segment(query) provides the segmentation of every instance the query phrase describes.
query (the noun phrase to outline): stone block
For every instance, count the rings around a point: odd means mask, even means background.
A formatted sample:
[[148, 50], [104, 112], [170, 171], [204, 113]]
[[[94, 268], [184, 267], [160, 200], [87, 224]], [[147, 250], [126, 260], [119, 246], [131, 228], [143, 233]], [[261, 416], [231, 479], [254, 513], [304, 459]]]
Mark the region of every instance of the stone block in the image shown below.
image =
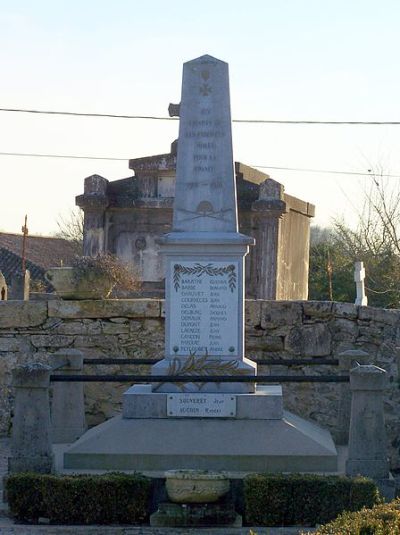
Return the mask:
[[18, 352], [23, 351], [28, 353], [30, 346], [28, 339], [17, 337], [10, 336], [8, 337], [4, 337], [0, 338], [0, 352]]
[[359, 328], [357, 324], [354, 320], [345, 318], [335, 318], [333, 322], [329, 325], [334, 339], [341, 341], [355, 341], [359, 333]]
[[49, 317], [53, 317], [69, 319], [90, 318], [110, 318], [114, 317], [139, 318], [148, 318], [152, 317], [156, 318], [160, 318], [160, 304], [158, 300], [144, 299], [126, 299], [122, 300], [114, 299], [106, 299], [103, 300], [62, 301], [64, 300], [52, 301], [48, 303], [49, 311]]
[[327, 319], [333, 315], [333, 302], [329, 301], [304, 301], [303, 304], [303, 309], [304, 315], [312, 318], [316, 318], [320, 319], [322, 318]]
[[[52, 427], [52, 438], [54, 443], [72, 443], [83, 434], [86, 430], [83, 383], [77, 382], [53, 382], [53, 391], [51, 417]], [[58, 351], [49, 357], [52, 366], [57, 369], [53, 374], [75, 374], [81, 372], [83, 367], [83, 355], [81, 351], [74, 349], [64, 349]]]
[[382, 323], [394, 326], [398, 326], [400, 319], [400, 311], [397, 309], [386, 309], [370, 307], [360, 307], [359, 312], [359, 319], [362, 321], [370, 321]]
[[61, 335], [42, 334], [38, 335], [33, 335], [30, 337], [32, 345], [35, 347], [40, 348], [46, 347], [47, 348], [57, 348], [64, 347], [72, 345], [74, 338], [71, 336]]
[[8, 328], [31, 327], [35, 327], [44, 323], [47, 318], [47, 302], [41, 302], [17, 301], [14, 302], [6, 301], [0, 301], [0, 329]]
[[387, 375], [385, 370], [372, 365], [360, 365], [350, 371], [350, 387], [352, 392], [351, 413], [349, 437], [349, 448], [348, 459], [346, 463], [346, 474], [352, 476], [359, 474], [376, 479], [386, 479], [389, 475], [389, 464], [387, 459], [386, 440], [383, 406], [383, 392], [387, 385]]
[[[256, 390], [255, 394], [237, 394], [236, 397], [237, 408], [236, 419], [281, 419], [283, 414], [282, 389], [280, 385], [270, 385], [266, 386], [258, 386]], [[146, 392], [138, 391], [138, 385], [134, 385], [123, 394], [123, 418], [133, 419], [136, 418], [168, 418], [167, 411], [167, 393]]]
[[359, 307], [354, 304], [350, 303], [342, 303], [336, 302], [334, 303], [333, 304], [333, 312], [334, 316], [352, 319], [356, 319], [358, 316]]
[[11, 456], [9, 460], [9, 471], [14, 472], [31, 471], [50, 472], [52, 467], [52, 452], [50, 435], [50, 409], [49, 402], [50, 366], [38, 363], [20, 366], [13, 370], [13, 386], [15, 390], [15, 410], [12, 431], [12, 437]]
[[302, 323], [302, 306], [300, 302], [286, 301], [261, 301], [261, 328], [268, 329], [289, 325], [296, 325]]
[[286, 338], [285, 341], [285, 349], [289, 352], [307, 357], [322, 356], [327, 356], [331, 354], [331, 334], [327, 325], [326, 324], [318, 323], [319, 324], [305, 325], [301, 327], [294, 327]]
[[261, 301], [257, 300], [251, 300], [247, 299], [245, 302], [245, 324], [252, 327], [261, 325]]

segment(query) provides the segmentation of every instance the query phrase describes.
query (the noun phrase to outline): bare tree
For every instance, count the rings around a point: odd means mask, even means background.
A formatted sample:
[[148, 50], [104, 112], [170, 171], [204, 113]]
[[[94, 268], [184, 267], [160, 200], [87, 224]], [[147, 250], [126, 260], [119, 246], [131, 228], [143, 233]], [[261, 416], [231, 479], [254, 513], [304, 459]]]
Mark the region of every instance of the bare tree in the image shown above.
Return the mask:
[[71, 209], [68, 215], [64, 217], [60, 216], [59, 220], [57, 221], [58, 231], [55, 236], [61, 238], [68, 240], [76, 245], [76, 250], [77, 254], [82, 254], [83, 238], [84, 212], [81, 209], [77, 208], [75, 209]]

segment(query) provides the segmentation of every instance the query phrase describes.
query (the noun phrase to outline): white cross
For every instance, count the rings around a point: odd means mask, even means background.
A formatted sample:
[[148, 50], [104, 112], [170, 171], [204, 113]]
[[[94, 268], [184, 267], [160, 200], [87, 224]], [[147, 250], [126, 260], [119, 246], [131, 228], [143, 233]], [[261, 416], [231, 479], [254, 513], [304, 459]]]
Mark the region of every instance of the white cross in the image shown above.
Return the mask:
[[365, 276], [365, 270], [363, 262], [355, 262], [354, 279], [356, 286], [356, 290], [357, 296], [356, 294], [355, 304], [357, 305], [368, 306], [368, 299], [365, 293], [365, 288], [364, 284]]

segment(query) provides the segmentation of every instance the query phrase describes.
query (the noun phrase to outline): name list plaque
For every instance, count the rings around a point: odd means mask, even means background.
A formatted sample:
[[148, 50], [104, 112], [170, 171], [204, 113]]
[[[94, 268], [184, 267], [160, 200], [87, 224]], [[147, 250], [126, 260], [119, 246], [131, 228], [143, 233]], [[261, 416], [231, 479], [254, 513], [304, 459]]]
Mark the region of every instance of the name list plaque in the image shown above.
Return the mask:
[[238, 262], [224, 262], [218, 261], [206, 262], [182, 261], [171, 265], [172, 275], [170, 310], [171, 318], [170, 341], [170, 354], [185, 356], [196, 354], [198, 356], [203, 355], [207, 352], [209, 356], [238, 355]]
[[193, 393], [184, 393], [180, 394], [168, 394], [167, 399], [167, 416], [172, 417], [232, 417], [236, 417], [236, 396], [229, 394], [215, 394], [209, 393], [205, 394]]

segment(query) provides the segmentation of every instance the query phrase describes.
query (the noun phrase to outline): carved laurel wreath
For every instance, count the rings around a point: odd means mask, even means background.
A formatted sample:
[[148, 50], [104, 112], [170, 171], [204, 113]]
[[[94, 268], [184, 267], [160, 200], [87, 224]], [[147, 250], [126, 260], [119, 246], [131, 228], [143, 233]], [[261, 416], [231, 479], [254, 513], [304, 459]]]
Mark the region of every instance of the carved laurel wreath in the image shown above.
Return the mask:
[[176, 291], [180, 288], [181, 276], [184, 275], [194, 275], [199, 277], [205, 274], [209, 276], [220, 276], [228, 273], [228, 284], [232, 294], [236, 287], [237, 277], [235, 269], [235, 265], [232, 264], [224, 267], [216, 267], [212, 264], [202, 265], [197, 263], [192, 267], [183, 266], [180, 264], [174, 264], [173, 284]]
[[[167, 374], [172, 376], [177, 375], [197, 376], [220, 375], [242, 375], [246, 374], [246, 370], [239, 368], [239, 360], [222, 361], [219, 359], [210, 357], [207, 351], [204, 356], [196, 356], [195, 352], [191, 352], [189, 356], [182, 359], [177, 357], [173, 358], [168, 367]], [[182, 391], [186, 391], [185, 383], [175, 383]], [[204, 387], [205, 383], [195, 383], [199, 391]]]

